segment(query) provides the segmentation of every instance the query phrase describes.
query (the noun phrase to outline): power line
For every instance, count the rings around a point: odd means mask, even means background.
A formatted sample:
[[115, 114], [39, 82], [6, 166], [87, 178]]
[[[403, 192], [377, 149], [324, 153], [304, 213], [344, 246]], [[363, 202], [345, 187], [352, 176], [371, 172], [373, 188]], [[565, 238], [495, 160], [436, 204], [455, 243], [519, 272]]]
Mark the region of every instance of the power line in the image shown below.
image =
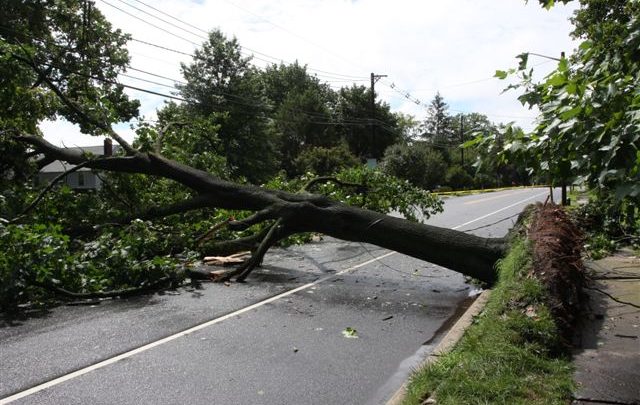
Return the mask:
[[141, 43], [145, 45], [154, 47], [168, 51], [188, 56], [193, 57], [195, 56], [191, 53], [189, 53], [174, 49], [164, 46], [138, 39], [132, 37], [131, 40], [137, 42]]
[[[64, 69], [68, 73], [72, 73], [104, 83], [120, 86], [145, 93], [179, 101], [190, 102], [185, 98], [139, 87], [100, 77], [69, 69]], [[370, 119], [362, 119], [354, 118], [340, 121], [328, 120], [316, 120], [321, 117], [317, 116], [315, 121], [309, 120], [305, 122], [310, 124], [325, 125], [348, 126], [358, 126], [362, 127], [369, 123]], [[246, 105], [254, 107], [263, 107], [267, 111], [272, 110], [271, 106], [243, 103], [233, 100], [226, 100], [233, 104]], [[283, 122], [298, 123], [298, 121], [289, 120], [275, 117], [266, 117], [275, 121]], [[313, 118], [312, 114], [320, 114], [318, 113], [311, 113], [300, 110], [293, 109], [292, 111], [299, 112], [303, 114], [308, 115]], [[149, 82], [151, 81], [133, 76], [122, 74], [123, 76], [132, 78], [138, 80]], [[63, 68], [53, 65], [43, 65], [46, 66], [52, 66], [62, 70]], [[167, 88], [172, 86], [165, 85]], [[155, 82], [151, 82], [157, 84], [162, 84]], [[252, 114], [248, 112], [246, 114]]]
[[[187, 22], [157, 8], [139, 0], [132, 0], [147, 7], [161, 14], [208, 35], [207, 31]], [[283, 59], [243, 46], [239, 47], [252, 53], [255, 59], [272, 64], [279, 62], [282, 62]], [[129, 6], [176, 28], [180, 29], [193, 35], [206, 40], [208, 38], [200, 34], [196, 34], [191, 31], [176, 25], [130, 4], [122, 0], [117, 0]], [[339, 77], [340, 78], [351, 78], [364, 79], [367, 77], [348, 75], [313, 68], [307, 66], [308, 70]], [[193, 42], [189, 40], [149, 23], [148, 24], [150, 25], [179, 38], [187, 41], [193, 44]], [[133, 17], [146, 23], [147, 22], [115, 6], [108, 3], [104, 0], [101, 1]], [[152, 46], [156, 46], [160, 48], [169, 49], [165, 47], [153, 44]], [[150, 45], [152, 45], [145, 41], [137, 41]], [[254, 55], [259, 55], [265, 58], [258, 57]]]
[[165, 29], [154, 24], [123, 9], [115, 5], [110, 3], [105, 0], [100, 0], [101, 2], [114, 8], [129, 16], [146, 24], [168, 34], [175, 37], [192, 44], [196, 46], [201, 46], [197, 43]]
[[186, 85], [187, 83], [183, 81], [175, 79], [169, 77], [154, 73], [141, 69], [129, 66], [128, 65], [127, 70], [131, 70], [146, 74], [152, 76], [172, 81], [176, 83]]
[[336, 53], [331, 50], [326, 48], [295, 33], [271, 21], [260, 15], [255, 13], [232, 2], [228, 0], [223, 0], [233, 6], [243, 11], [261, 19], [266, 22], [304, 41], [309, 43], [326, 52], [336, 57], [345, 61], [354, 66], [356, 66], [361, 69], [362, 67]]
[[116, 0], [134, 9], [143, 13], [144, 14], [154, 18], [167, 24], [199, 38], [204, 39], [208, 39], [207, 37], [200, 34], [195, 33], [180, 26], [171, 22], [161, 18], [144, 10], [133, 5], [123, 0]]
[[139, 0], [132, 0], [147, 7], [157, 12], [183, 24], [206, 34], [208, 34], [208, 32], [207, 31], [200, 28], [176, 17], [157, 8]]
[[[384, 84], [389, 87], [396, 92], [404, 96], [404, 97], [418, 105], [428, 106], [428, 103], [423, 102], [419, 99], [413, 97], [410, 92], [401, 90], [394, 83], [388, 84], [384, 81], [380, 82]], [[495, 114], [482, 114], [491, 117], [505, 118], [526, 119], [535, 119], [535, 116], [515, 116]], [[472, 113], [470, 111], [466, 111], [455, 109], [450, 109], [450, 111], [466, 114]], [[487, 80], [485, 79], [481, 79], [482, 81]]]

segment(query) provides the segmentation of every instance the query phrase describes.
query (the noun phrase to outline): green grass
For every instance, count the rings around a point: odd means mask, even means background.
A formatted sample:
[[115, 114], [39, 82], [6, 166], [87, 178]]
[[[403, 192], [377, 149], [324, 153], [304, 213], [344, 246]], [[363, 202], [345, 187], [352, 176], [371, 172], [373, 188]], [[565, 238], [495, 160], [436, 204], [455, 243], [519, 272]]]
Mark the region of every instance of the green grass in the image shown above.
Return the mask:
[[525, 242], [516, 242], [507, 257], [499, 263], [500, 278], [485, 308], [452, 351], [425, 368], [414, 373], [411, 379], [404, 404], [419, 404], [430, 395], [434, 396], [439, 404], [568, 404], [573, 387], [570, 359], [554, 354], [562, 351], [555, 323], [546, 304], [546, 290], [537, 280], [526, 276], [530, 267], [530, 254]]

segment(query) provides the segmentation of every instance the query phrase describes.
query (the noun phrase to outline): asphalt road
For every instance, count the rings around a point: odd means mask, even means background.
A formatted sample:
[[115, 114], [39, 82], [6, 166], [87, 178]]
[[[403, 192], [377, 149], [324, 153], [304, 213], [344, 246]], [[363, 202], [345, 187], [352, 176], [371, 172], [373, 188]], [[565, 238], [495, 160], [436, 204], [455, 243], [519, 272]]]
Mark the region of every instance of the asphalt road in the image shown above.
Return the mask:
[[[348, 243], [328, 238], [318, 243], [269, 252], [263, 268], [254, 272], [246, 284], [204, 284], [202, 289], [186, 289], [123, 300], [111, 300], [88, 306], [62, 306], [13, 326], [0, 325], [0, 403], [35, 404], [370, 404], [384, 403], [402, 383], [412, 368], [427, 354], [462, 310], [469, 305], [475, 289], [456, 272], [370, 245]], [[546, 199], [547, 189], [520, 189], [446, 199], [445, 211], [427, 222], [485, 236], [504, 236], [525, 204]], [[347, 327], [357, 330], [357, 338], [345, 337]]]

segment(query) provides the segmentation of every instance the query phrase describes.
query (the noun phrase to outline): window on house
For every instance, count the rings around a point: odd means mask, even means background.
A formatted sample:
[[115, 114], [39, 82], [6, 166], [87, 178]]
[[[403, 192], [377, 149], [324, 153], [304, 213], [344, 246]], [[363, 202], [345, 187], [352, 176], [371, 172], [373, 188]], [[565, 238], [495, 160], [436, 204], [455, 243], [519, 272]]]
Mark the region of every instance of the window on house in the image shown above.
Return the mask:
[[84, 187], [85, 183], [84, 173], [80, 171], [80, 172], [76, 173], [78, 174], [78, 186], [82, 187], [83, 185]]

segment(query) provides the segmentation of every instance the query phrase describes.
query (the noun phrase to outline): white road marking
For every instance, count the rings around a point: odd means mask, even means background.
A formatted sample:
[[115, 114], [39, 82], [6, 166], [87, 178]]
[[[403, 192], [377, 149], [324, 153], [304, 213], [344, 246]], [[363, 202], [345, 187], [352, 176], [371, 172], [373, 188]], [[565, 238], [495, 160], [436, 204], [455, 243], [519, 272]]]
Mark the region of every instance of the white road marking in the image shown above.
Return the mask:
[[[347, 273], [397, 253], [398, 252], [392, 251], [359, 264], [340, 271], [336, 273], [320, 278], [314, 281], [243, 308], [223, 316], [214, 319], [137, 348], [70, 373], [4, 398], [0, 400], [0, 405], [4, 405], [62, 383], [81, 376], [95, 370], [102, 368], [169, 342], [197, 331], [224, 321], [298, 292], [309, 288], [342, 274]], [[452, 228], [450, 229], [457, 229], [496, 214], [500, 212], [518, 205], [547, 193], [543, 192], [522, 200], [503, 208]]]

